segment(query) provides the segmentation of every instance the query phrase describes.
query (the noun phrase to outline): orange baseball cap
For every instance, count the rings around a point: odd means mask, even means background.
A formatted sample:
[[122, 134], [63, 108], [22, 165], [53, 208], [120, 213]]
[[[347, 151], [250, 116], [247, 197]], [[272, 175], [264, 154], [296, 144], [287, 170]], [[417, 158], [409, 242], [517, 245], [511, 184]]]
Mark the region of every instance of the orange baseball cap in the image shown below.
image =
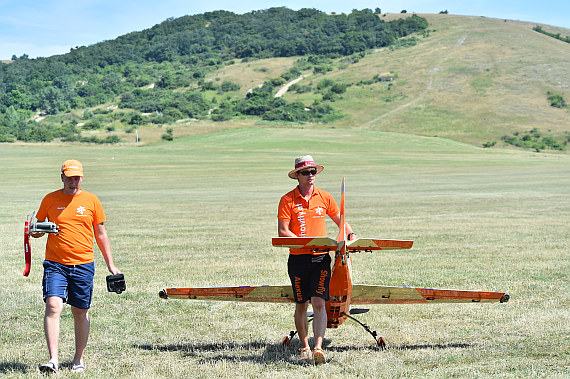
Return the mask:
[[61, 171], [66, 177], [79, 176], [83, 176], [83, 170], [81, 162], [71, 159], [67, 160], [62, 164]]

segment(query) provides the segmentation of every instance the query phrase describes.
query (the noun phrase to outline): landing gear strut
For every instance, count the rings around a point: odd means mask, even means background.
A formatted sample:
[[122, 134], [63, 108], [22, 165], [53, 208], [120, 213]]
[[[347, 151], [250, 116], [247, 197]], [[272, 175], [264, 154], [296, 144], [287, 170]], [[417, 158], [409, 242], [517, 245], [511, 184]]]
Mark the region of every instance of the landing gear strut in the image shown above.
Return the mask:
[[386, 343], [382, 336], [378, 336], [376, 331], [372, 331], [367, 325], [361, 322], [355, 318], [347, 314], [345, 314], [345, 316], [361, 325], [369, 334], [371, 334], [375, 341], [378, 347], [383, 351], [386, 347]]
[[[369, 326], [363, 323], [352, 316], [350, 314], [359, 314], [368, 312], [368, 309], [363, 309], [355, 308], [351, 309], [349, 314], [343, 314], [348, 318], [354, 321], [360, 325], [370, 334], [371, 334], [375, 341], [377, 346], [382, 350], [386, 349], [386, 343], [383, 337], [379, 336], [376, 331], [372, 331]], [[295, 336], [298, 332], [296, 330], [292, 330], [289, 335], [284, 337], [281, 344], [285, 346], [290, 345], [291, 341]], [[308, 317], [312, 317], [308, 320], [309, 324], [313, 319], [313, 314], [309, 312]]]

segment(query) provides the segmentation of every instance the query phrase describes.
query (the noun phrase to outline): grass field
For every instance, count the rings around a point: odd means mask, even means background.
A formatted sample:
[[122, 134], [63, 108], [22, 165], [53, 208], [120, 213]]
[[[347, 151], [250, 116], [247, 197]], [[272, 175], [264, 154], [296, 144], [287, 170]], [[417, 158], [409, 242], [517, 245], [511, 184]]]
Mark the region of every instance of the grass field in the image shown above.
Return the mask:
[[[98, 195], [103, 203], [116, 264], [126, 275], [127, 291], [120, 295], [106, 292], [104, 278], [107, 273], [101, 254], [96, 251], [96, 272], [91, 333], [85, 359], [85, 377], [222, 377], [226, 378], [335, 377], [567, 377], [570, 373], [570, 293], [569, 289], [570, 157], [566, 154], [546, 154], [496, 149], [482, 149], [444, 139], [362, 130], [283, 128], [244, 128], [185, 137], [169, 143], [135, 147], [109, 147], [46, 145], [0, 145], [2, 166], [0, 226], [0, 377], [36, 376], [36, 366], [47, 358], [43, 329], [43, 303], [41, 299], [41, 268], [44, 240], [32, 240], [32, 274], [24, 279], [22, 234], [25, 215], [37, 208], [44, 194], [60, 187], [58, 167], [63, 160], [72, 157], [83, 161], [85, 169], [83, 188]], [[377, 305], [359, 318], [387, 339], [389, 350], [376, 351], [372, 338], [356, 324], [348, 322], [336, 330], [328, 330], [325, 343], [329, 364], [317, 367], [297, 363], [298, 339], [284, 349], [280, 341], [293, 327], [292, 304], [249, 304], [158, 299], [157, 292], [164, 287], [286, 284], [286, 249], [272, 248], [270, 238], [276, 235], [276, 209], [279, 198], [296, 184], [286, 176], [296, 156], [308, 153], [327, 168], [317, 179], [317, 185], [339, 198], [341, 179], [346, 176], [348, 220], [360, 236], [416, 240], [411, 251], [353, 255], [355, 283], [505, 291], [512, 296], [507, 304], [425, 305]], [[60, 345], [61, 377], [71, 377], [69, 366], [73, 351], [73, 319], [67, 306], [62, 317]], [[337, 234], [329, 223], [329, 235]]]

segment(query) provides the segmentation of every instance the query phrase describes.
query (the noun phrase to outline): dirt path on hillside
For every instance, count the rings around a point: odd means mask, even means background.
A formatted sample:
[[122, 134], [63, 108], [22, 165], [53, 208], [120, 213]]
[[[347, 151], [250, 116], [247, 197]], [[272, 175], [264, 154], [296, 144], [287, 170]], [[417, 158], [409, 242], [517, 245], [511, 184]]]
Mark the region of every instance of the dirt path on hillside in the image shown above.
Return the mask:
[[[388, 117], [393, 114], [401, 111], [415, 104], [426, 97], [426, 96], [433, 88], [433, 74], [428, 77], [426, 89], [417, 97], [404, 104], [401, 105], [396, 108], [373, 119], [363, 124], [365, 125], [369, 125], [377, 122], [383, 119]], [[446, 60], [451, 56], [451, 51], [439, 60], [438, 64], [430, 70], [430, 73], [434, 73], [440, 70], [439, 66]], [[454, 46], [457, 47], [462, 46], [469, 34], [465, 34], [456, 42]]]
[[276, 98], [283, 96], [288, 90], [292, 85], [297, 83], [303, 79], [310, 74], [306, 74], [308, 75], [302, 75], [299, 77], [285, 84], [274, 96]]

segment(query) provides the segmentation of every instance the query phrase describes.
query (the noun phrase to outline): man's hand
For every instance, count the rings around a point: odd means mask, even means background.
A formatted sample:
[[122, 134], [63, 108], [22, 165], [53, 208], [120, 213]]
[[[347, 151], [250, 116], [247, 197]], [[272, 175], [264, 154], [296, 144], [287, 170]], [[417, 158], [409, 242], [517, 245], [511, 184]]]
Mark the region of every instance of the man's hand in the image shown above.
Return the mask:
[[29, 233], [31, 237], [35, 238], [39, 238], [44, 236], [45, 234], [45, 232], [40, 232], [34, 231], [36, 232], [31, 232]]
[[290, 221], [288, 220], [278, 220], [278, 236], [281, 237], [297, 237], [289, 228]]

